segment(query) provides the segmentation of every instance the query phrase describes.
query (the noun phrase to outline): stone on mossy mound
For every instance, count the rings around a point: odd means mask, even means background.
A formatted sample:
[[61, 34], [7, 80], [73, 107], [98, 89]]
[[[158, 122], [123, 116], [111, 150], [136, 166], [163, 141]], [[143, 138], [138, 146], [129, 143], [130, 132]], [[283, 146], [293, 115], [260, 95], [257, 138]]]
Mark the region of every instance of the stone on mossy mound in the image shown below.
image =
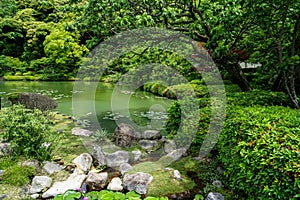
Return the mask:
[[56, 108], [57, 107], [57, 103], [54, 100], [47, 96], [41, 94], [33, 93], [14, 93], [16, 94], [12, 95], [8, 98], [11, 102], [12, 104], [16, 104], [18, 103], [24, 105], [26, 108], [31, 109], [38, 109], [42, 111], [52, 110]]

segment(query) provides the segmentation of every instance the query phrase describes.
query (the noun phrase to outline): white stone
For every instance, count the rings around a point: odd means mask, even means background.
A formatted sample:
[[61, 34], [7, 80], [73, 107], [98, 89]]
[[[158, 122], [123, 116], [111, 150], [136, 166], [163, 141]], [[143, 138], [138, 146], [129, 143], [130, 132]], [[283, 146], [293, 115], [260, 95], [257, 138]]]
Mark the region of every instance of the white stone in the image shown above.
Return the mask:
[[32, 183], [31, 187], [29, 191], [30, 194], [33, 194], [41, 192], [45, 189], [50, 187], [52, 180], [50, 177], [44, 176], [35, 176], [32, 181]]
[[121, 191], [123, 190], [122, 181], [119, 177], [116, 177], [112, 179], [107, 188], [108, 190], [117, 191]]
[[88, 137], [92, 135], [93, 133], [90, 131], [86, 129], [83, 129], [76, 127], [72, 129], [72, 134], [78, 136], [83, 136]]
[[86, 175], [81, 175], [71, 174], [67, 180], [58, 182], [55, 182], [52, 187], [48, 189], [44, 194], [43, 192], [42, 198], [46, 198], [53, 197], [57, 195], [65, 193], [68, 190], [74, 190], [81, 187], [82, 184], [86, 177]]
[[80, 155], [73, 160], [73, 162], [75, 165], [77, 170], [76, 171], [79, 175], [81, 171], [83, 173], [84, 173], [89, 171], [92, 165], [92, 162], [93, 160], [90, 154], [86, 153], [84, 153]]
[[180, 172], [178, 170], [174, 170], [173, 173], [174, 178], [178, 180], [182, 180], [182, 178]]
[[44, 163], [43, 170], [47, 172], [48, 174], [52, 175], [53, 173], [61, 171], [63, 168], [62, 166], [54, 162], [45, 161]]

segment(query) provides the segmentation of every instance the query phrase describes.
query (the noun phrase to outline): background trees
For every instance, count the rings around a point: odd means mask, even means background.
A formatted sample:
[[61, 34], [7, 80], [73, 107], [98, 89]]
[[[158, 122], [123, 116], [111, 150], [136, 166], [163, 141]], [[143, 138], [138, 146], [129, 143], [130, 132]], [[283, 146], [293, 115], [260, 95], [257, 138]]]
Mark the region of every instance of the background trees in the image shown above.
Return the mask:
[[[126, 30], [144, 27], [161, 27], [182, 32], [199, 42], [196, 46], [206, 49], [226, 78], [230, 78], [234, 82], [238, 84], [243, 91], [247, 91], [257, 87], [277, 91], [283, 90], [288, 94], [295, 107], [299, 108], [296, 91], [296, 87], [299, 74], [299, 14], [300, 6], [298, 1], [287, 0], [283, 1], [278, 0], [266, 2], [262, 1], [214, 0], [119, 0], [66, 0], [62, 1], [52, 0], [5, 0], [0, 3], [1, 10], [0, 17], [0, 45], [1, 59], [8, 59], [4, 56], [16, 58], [25, 63], [25, 71], [41, 74], [41, 79], [68, 79], [73, 77], [86, 52], [85, 46], [90, 50], [107, 38], [113, 35]], [[262, 65], [251, 78], [245, 74], [239, 63], [244, 61], [258, 63]], [[54, 73], [65, 74], [58, 77], [48, 75], [44, 69], [48, 68]], [[0, 65], [3, 74], [10, 73], [7, 67]], [[54, 46], [58, 46], [64, 42], [63, 48], [53, 50]], [[55, 54], [60, 54], [60, 58], [55, 58]]]

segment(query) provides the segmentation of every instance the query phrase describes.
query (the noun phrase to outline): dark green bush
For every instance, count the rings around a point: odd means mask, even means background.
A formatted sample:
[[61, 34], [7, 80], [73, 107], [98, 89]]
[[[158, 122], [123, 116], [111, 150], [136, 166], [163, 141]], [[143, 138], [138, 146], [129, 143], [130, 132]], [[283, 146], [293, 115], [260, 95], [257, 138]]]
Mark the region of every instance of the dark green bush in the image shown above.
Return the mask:
[[299, 147], [300, 141], [300, 131], [299, 127], [300, 121], [300, 112], [289, 108], [279, 107], [262, 107], [256, 106], [251, 108], [235, 107], [228, 110], [228, 117], [218, 143], [218, 149], [220, 153], [220, 160], [224, 163], [225, 174], [229, 180], [230, 184], [232, 188], [244, 191], [248, 195], [247, 199], [287, 199], [296, 198], [300, 190], [300, 178], [299, 180], [300, 165], [299, 161], [300, 155]]
[[2, 109], [0, 112], [0, 125], [1, 139], [6, 142], [10, 142], [11, 154], [14, 156], [23, 156], [27, 158], [32, 157], [41, 160], [45, 160], [50, 159], [52, 151], [58, 138], [51, 125], [51, 122], [45, 115], [42, 111], [36, 109], [34, 110], [27, 109], [22, 106], [18, 105], [14, 105], [14, 106], [7, 108]]

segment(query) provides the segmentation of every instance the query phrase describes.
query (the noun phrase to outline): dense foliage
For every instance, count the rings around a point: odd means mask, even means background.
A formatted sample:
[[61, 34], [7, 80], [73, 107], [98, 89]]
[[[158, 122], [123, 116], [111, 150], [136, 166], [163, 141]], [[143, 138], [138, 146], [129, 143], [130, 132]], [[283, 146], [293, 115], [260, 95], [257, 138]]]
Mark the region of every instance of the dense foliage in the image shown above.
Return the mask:
[[[199, 1], [195, 0], [182, 1], [172, 0], [157, 1], [149, 0], [144, 1], [110, 0], [38, 0], [5, 0], [0, 2], [0, 75], [11, 81], [15, 75], [17, 80], [73, 80], [84, 56], [101, 42], [116, 34], [127, 30], [146, 27], [158, 27], [181, 32], [199, 42], [194, 47], [207, 51], [221, 71], [244, 91], [251, 90], [253, 86], [277, 91], [281, 90], [286, 92], [294, 105], [299, 108], [296, 92], [297, 81], [299, 81], [299, 30], [300, 18], [299, 14], [300, 6], [299, 2], [291, 0], [266, 2], [262, 1], [212, 0]], [[141, 64], [152, 63], [154, 60], [171, 67], [179, 66], [180, 70], [189, 81], [195, 79], [190, 65], [180, 61], [180, 57], [169, 52], [163, 52], [143, 49], [137, 52], [119, 58], [111, 63], [104, 75], [103, 80], [117, 82], [121, 75], [133, 67]], [[247, 79], [240, 67], [240, 61], [253, 62], [263, 64], [258, 69], [254, 79]]]
[[231, 109], [223, 131], [220, 137], [218, 145], [219, 146], [220, 158], [224, 165], [225, 173], [229, 179], [231, 186], [236, 189], [243, 191], [247, 194], [247, 199], [290, 199], [299, 197], [300, 185], [299, 168], [300, 170], [299, 160], [300, 128], [299, 130], [300, 114], [298, 111], [282, 107], [263, 107], [255, 106], [250, 108], [234, 107]]
[[4, 109], [0, 111], [0, 123], [1, 141], [10, 143], [11, 156], [22, 156], [26, 158], [35, 158], [41, 160], [46, 160], [51, 158], [51, 153], [55, 146], [58, 139], [57, 135], [54, 131], [52, 127], [51, 121], [47, 118], [46, 114], [41, 111], [36, 109], [35, 110], [25, 109], [23, 106], [16, 105]]

